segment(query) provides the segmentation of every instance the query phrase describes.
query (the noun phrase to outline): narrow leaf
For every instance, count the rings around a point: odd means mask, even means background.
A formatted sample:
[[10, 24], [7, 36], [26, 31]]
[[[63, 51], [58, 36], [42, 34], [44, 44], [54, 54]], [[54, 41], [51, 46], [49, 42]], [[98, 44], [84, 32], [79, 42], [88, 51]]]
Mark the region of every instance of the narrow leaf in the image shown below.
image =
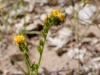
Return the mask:
[[41, 39], [39, 43], [42, 47], [44, 44], [43, 39], [42, 41]]
[[42, 51], [41, 46], [37, 46], [37, 49], [41, 55]]

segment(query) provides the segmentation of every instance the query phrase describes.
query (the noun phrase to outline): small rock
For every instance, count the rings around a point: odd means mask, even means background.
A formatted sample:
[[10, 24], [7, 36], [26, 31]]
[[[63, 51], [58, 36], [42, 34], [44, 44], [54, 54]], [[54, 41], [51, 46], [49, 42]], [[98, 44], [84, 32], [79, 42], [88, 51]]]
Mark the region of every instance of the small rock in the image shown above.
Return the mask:
[[70, 15], [73, 13], [73, 9], [75, 9], [71, 6], [73, 5], [68, 6], [65, 10], [65, 14], [66, 12], [69, 16]]
[[7, 70], [5, 70], [3, 74], [4, 75], [23, 75], [23, 73], [21, 72], [11, 72]]
[[94, 70], [99, 69], [100, 65], [95, 62], [92, 62], [92, 66]]
[[24, 29], [24, 22], [22, 21], [20, 22], [15, 24], [16, 32], [17, 33], [19, 33], [19, 31]]
[[11, 25], [13, 23], [13, 19], [9, 18], [8, 19], [8, 23]]
[[32, 18], [37, 19], [41, 18], [40, 17], [40, 15], [36, 15]]
[[46, 14], [41, 14], [40, 18], [43, 22], [44, 20], [44, 19], [46, 16]]
[[33, 23], [31, 25], [30, 23], [27, 27], [26, 25], [26, 30], [33, 30], [37, 28], [39, 26]]
[[97, 39], [93, 39], [90, 43], [91, 47], [92, 46], [98, 43], [100, 41]]
[[0, 25], [0, 30], [3, 31], [7, 32], [11, 30], [11, 26], [9, 25], [2, 25], [1, 27]]
[[26, 30], [33, 30], [38, 29], [39, 26], [37, 25], [42, 24], [40, 20], [35, 20], [34, 23], [30, 24], [27, 26], [26, 25]]
[[32, 17], [30, 17], [32, 16], [28, 14], [23, 18], [21, 20], [21, 24], [23, 24], [28, 23], [26, 24], [30, 23]]
[[79, 50], [78, 48], [74, 48], [74, 49], [69, 50], [68, 54], [67, 54], [70, 59], [81, 59], [79, 60], [83, 61], [84, 56], [86, 52], [86, 49], [81, 49]]
[[95, 62], [100, 61], [100, 57], [95, 57], [97, 58], [93, 58], [94, 63]]
[[70, 58], [68, 59], [73, 59], [74, 55], [75, 57], [75, 53], [72, 49], [68, 51], [67, 56]]
[[50, 41], [49, 42], [48, 44], [51, 46], [56, 46], [54, 50], [58, 53], [61, 51], [60, 47], [61, 49], [64, 45], [65, 44], [67, 43], [72, 35], [72, 33], [71, 29], [67, 28], [63, 27], [65, 28], [63, 28], [59, 31], [57, 36], [55, 37], [50, 37], [50, 36], [46, 39]]
[[84, 37], [81, 42], [84, 44], [89, 44], [92, 40], [92, 38], [86, 37]]
[[84, 65], [83, 67], [82, 65], [82, 70], [86, 72], [88, 72], [89, 71], [89, 67]]
[[6, 69], [3, 73], [3, 75], [9, 75], [9, 71], [7, 70]]
[[14, 9], [10, 11], [10, 12], [9, 16], [12, 17], [16, 15], [16, 14], [19, 15], [24, 15], [25, 9], [24, 11], [24, 7], [20, 7], [19, 9], [15, 9], [14, 11]]
[[87, 4], [86, 6], [82, 8], [79, 12], [78, 17], [79, 18], [81, 23], [84, 24], [88, 25], [87, 24], [89, 23], [90, 25], [92, 23], [92, 19], [91, 19], [97, 10], [95, 6], [93, 5]]
[[28, 7], [24, 8], [27, 10], [25, 11], [32, 12], [33, 11], [35, 6], [36, 0], [30, 0], [28, 6]]

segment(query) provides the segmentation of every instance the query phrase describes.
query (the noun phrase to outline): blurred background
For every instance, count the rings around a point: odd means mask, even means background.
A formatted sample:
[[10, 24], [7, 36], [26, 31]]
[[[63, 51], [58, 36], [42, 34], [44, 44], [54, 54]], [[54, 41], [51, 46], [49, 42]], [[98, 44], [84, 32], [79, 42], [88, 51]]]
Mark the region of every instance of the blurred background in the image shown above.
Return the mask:
[[[59, 26], [51, 26], [48, 35], [44, 50], [40, 68], [39, 71], [39, 75], [77, 75], [79, 62], [80, 59], [80, 71], [81, 75], [100, 75], [100, 0], [91, 0], [86, 4], [85, 5], [85, 0], [0, 0], [0, 75], [23, 75], [21, 68], [25, 70], [26, 70], [26, 66], [23, 58], [23, 54], [21, 53], [19, 49], [16, 45], [13, 39], [15, 35], [21, 34], [25, 36], [28, 46], [30, 53], [30, 58], [32, 63], [37, 63], [39, 56], [39, 54], [36, 48], [39, 42], [40, 38], [42, 38], [40, 34], [43, 28], [42, 24], [43, 24], [46, 14], [50, 13], [52, 9], [59, 9], [65, 16], [65, 22], [64, 22]], [[11, 59], [12, 57], [15, 61], [14, 63]]]

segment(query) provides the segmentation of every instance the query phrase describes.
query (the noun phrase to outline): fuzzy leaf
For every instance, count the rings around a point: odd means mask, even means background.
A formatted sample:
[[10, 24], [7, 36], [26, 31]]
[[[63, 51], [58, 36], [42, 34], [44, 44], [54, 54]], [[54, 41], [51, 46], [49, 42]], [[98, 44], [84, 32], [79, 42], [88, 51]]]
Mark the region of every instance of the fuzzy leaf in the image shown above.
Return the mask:
[[43, 39], [42, 41], [41, 39], [39, 43], [42, 47], [44, 44]]
[[37, 49], [41, 55], [42, 51], [42, 50], [41, 46], [37, 46]]
[[43, 24], [47, 27], [49, 27], [49, 22], [48, 21]]
[[35, 69], [35, 64], [32, 64], [31, 69], [33, 72]]
[[38, 65], [36, 64], [34, 65], [35, 69], [38, 69]]
[[25, 59], [29, 59], [29, 58], [28, 54], [23, 55], [25, 56]]
[[46, 39], [47, 34], [43, 31], [41, 32], [43, 33], [41, 33], [44, 38]]
[[46, 27], [43, 31], [45, 31], [43, 32], [47, 34], [48, 31]]

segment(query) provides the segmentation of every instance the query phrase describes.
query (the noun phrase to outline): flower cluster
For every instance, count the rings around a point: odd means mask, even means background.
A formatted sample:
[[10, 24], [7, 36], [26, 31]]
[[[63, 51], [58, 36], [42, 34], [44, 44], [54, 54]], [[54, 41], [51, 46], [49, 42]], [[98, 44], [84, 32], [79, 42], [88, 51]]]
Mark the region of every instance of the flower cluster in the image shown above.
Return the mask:
[[24, 36], [22, 35], [17, 35], [19, 36], [15, 36], [14, 39], [16, 43], [16, 45], [20, 46], [19, 45], [19, 43], [23, 43], [25, 40]]
[[[61, 12], [59, 11], [61, 10], [51, 10], [51, 13], [50, 14], [46, 14], [45, 18], [44, 19], [44, 23], [42, 24], [43, 26], [46, 25], [48, 29], [49, 25], [49, 24], [57, 26], [61, 24], [63, 21], [64, 23], [65, 18], [64, 14]], [[44, 27], [44, 29], [45, 29], [45, 28]]]
[[16, 45], [18, 45], [19, 48], [21, 52], [23, 52], [26, 64], [27, 64], [28, 71], [28, 75], [33, 75], [33, 71], [36, 71], [36, 74], [34, 75], [38, 75], [38, 72], [41, 61], [43, 51], [47, 36], [49, 30], [51, 26], [52, 25], [53, 25], [57, 26], [61, 24], [65, 19], [64, 15], [58, 10], [53, 10], [52, 9], [51, 14], [47, 14], [45, 18], [44, 19], [44, 23], [41, 25], [43, 25], [43, 29], [41, 33], [41, 34], [43, 38], [43, 40], [42, 38], [39, 42], [39, 46], [38, 44], [37, 49], [40, 54], [40, 56], [37, 64], [35, 64], [31, 65], [29, 57], [29, 55], [28, 51], [29, 51], [26, 43], [25, 40], [24, 36], [22, 35], [15, 36], [14, 41], [15, 39]]
[[65, 19], [65, 18], [62, 12], [59, 11], [61, 10], [51, 10], [51, 14], [47, 14], [45, 18], [44, 19], [45, 22], [47, 19], [48, 18], [50, 18], [54, 16], [57, 17], [62, 21], [66, 20]]
[[58, 17], [62, 22], [65, 18], [64, 15], [58, 10], [52, 10], [51, 13], [52, 11], [52, 15]]

